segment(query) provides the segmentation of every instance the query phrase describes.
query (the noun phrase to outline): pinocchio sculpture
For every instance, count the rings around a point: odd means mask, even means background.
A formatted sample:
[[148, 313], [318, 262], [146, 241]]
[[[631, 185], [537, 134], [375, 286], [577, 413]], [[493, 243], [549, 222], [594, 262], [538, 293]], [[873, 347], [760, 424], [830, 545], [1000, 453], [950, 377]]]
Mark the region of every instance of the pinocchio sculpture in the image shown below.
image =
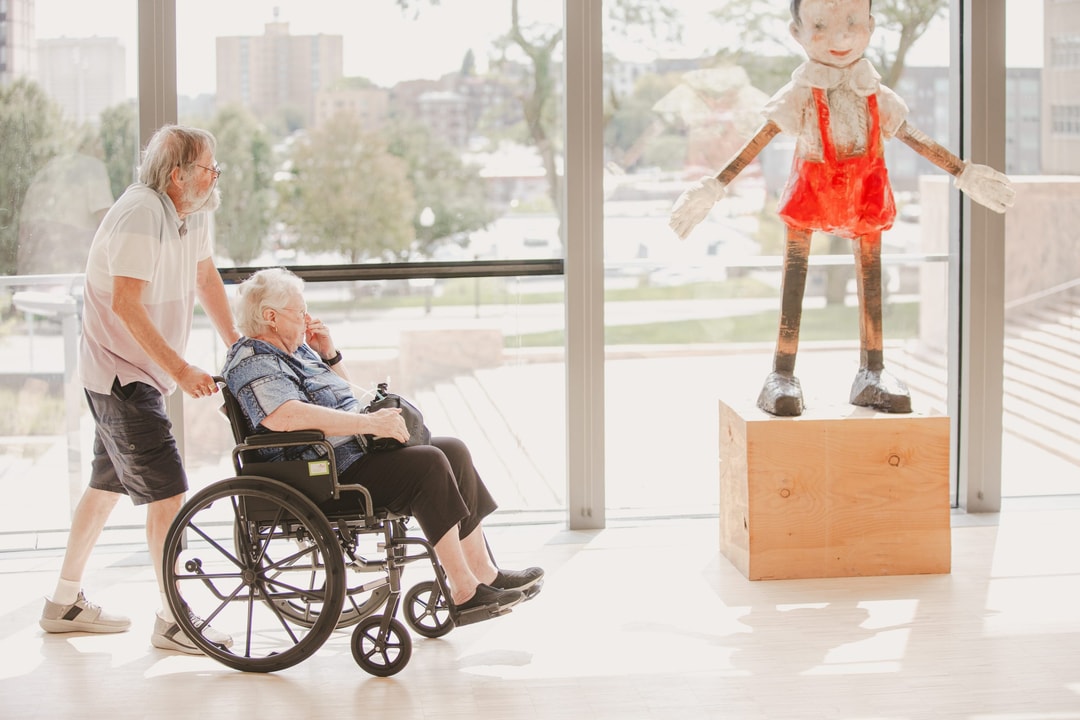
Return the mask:
[[780, 416], [800, 416], [805, 408], [801, 384], [794, 374], [811, 235], [818, 230], [853, 240], [860, 315], [860, 366], [850, 391], [850, 403], [892, 413], [911, 412], [910, 392], [904, 382], [885, 371], [883, 356], [881, 272], [881, 233], [892, 226], [896, 211], [883, 153], [883, 141], [896, 137], [955, 178], [955, 186], [979, 204], [1002, 214], [1013, 202], [1014, 192], [1007, 176], [987, 166], [965, 162], [906, 122], [908, 107], [898, 95], [880, 83], [880, 75], [863, 56], [875, 27], [870, 0], [792, 0], [790, 31], [809, 57], [793, 74], [790, 82], [772, 97], [763, 110], [766, 121], [719, 174], [701, 179], [681, 194], [671, 212], [670, 227], [684, 239], [724, 195], [725, 188], [779, 132], [794, 135], [797, 141], [792, 170], [779, 204], [779, 214], [786, 226], [780, 322], [772, 369], [756, 402], [763, 411]]

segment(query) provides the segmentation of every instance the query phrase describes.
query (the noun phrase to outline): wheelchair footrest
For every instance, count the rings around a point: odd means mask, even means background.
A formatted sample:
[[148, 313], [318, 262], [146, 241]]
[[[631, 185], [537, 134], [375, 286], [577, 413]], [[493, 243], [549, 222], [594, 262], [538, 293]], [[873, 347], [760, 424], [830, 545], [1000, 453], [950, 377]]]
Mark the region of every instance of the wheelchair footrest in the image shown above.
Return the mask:
[[452, 619], [456, 627], [479, 622], [501, 616], [511, 612], [512, 606], [501, 605], [494, 603], [476, 608], [461, 612], [452, 609]]

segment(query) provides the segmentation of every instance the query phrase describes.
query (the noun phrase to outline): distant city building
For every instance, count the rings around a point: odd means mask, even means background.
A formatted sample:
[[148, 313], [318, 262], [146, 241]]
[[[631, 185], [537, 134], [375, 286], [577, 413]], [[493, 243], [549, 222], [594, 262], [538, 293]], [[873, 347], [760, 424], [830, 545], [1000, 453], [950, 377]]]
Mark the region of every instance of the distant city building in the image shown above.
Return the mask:
[[38, 39], [37, 44], [37, 79], [45, 93], [60, 105], [68, 119], [80, 124], [87, 123], [97, 124], [103, 111], [124, 101], [126, 97], [126, 52], [119, 39], [106, 37], [64, 38]]
[[494, 205], [509, 208], [531, 203], [547, 197], [548, 183], [542, 159], [536, 148], [504, 141], [493, 151], [464, 153], [462, 157], [466, 163], [480, 168], [480, 175], [486, 184], [488, 200]]
[[217, 63], [217, 102], [219, 109], [233, 103], [246, 107], [262, 118], [277, 117], [290, 120], [294, 117], [304, 126], [310, 126], [316, 117], [316, 97], [320, 91], [334, 87], [343, 78], [343, 37], [339, 35], [294, 36], [289, 34], [288, 23], [274, 21], [266, 24], [264, 36], [217, 37], [216, 41]]
[[468, 141], [470, 132], [468, 106], [468, 99], [459, 93], [448, 91], [432, 91], [421, 94], [417, 100], [418, 119], [435, 136], [442, 139], [449, 146], [460, 149], [465, 147]]
[[420, 117], [420, 97], [427, 93], [452, 90], [457, 76], [455, 74], [446, 76], [440, 80], [420, 79], [403, 81], [396, 84], [390, 89], [390, 114], [395, 117], [401, 117], [415, 120]]
[[345, 112], [354, 115], [366, 131], [376, 131], [385, 126], [389, 113], [389, 104], [390, 92], [384, 88], [372, 87], [351, 87], [343, 86], [321, 91], [316, 96], [314, 126], [318, 127], [324, 124], [336, 114]]
[[619, 62], [605, 64], [604, 76], [604, 84], [616, 97], [626, 97], [633, 94], [637, 81], [644, 76], [658, 72], [657, 63], [651, 62], [646, 63], [638, 62], [619, 61]]
[[1042, 171], [1047, 174], [1080, 174], [1080, 0], [1044, 0], [1044, 24], [1045, 30], [1043, 92], [1041, 107], [1043, 136]]
[[6, 86], [19, 77], [35, 78], [36, 70], [34, 49], [35, 29], [35, 0], [0, 0], [0, 86]]
[[1006, 105], [1005, 112], [1006, 124], [1005, 173], [1012, 175], [1035, 175], [1043, 173], [1043, 139], [1041, 109], [1042, 105], [1043, 75], [1041, 68], [1006, 68]]
[[[520, 75], [524, 75], [524, 68], [505, 63], [499, 75], [471, 76], [458, 77], [454, 90], [467, 98], [468, 125], [470, 136], [484, 133], [484, 126], [491, 127], [509, 127], [523, 120], [523, 111], [520, 96]], [[514, 77], [506, 75], [507, 70], [514, 71]]]

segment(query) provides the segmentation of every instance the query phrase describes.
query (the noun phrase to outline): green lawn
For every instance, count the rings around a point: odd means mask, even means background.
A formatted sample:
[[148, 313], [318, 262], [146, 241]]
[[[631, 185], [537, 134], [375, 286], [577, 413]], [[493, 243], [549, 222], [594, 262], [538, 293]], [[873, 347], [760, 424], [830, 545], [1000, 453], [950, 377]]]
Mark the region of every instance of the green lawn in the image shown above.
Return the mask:
[[[700, 319], [614, 326], [605, 328], [605, 343], [609, 345], [735, 343], [775, 342], [777, 333], [779, 309], [736, 317], [726, 317], [709, 320]], [[803, 310], [800, 339], [806, 341], [839, 340], [858, 340], [858, 312], [856, 307], [836, 307]], [[913, 338], [918, 332], [918, 303], [891, 303], [884, 319], [884, 334], [887, 339]], [[564, 341], [562, 331], [526, 335], [509, 339], [514, 347], [537, 347], [560, 346]]]

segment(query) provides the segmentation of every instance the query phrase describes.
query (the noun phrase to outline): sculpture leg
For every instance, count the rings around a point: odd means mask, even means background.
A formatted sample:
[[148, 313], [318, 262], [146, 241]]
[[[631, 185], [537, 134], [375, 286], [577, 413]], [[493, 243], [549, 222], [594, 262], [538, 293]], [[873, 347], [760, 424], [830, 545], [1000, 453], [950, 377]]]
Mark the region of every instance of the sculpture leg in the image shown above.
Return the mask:
[[772, 371], [767, 378], [757, 400], [758, 407], [769, 414], [780, 416], [797, 416], [802, 414], [804, 407], [802, 390], [799, 381], [793, 374], [798, 347], [803, 299], [806, 283], [811, 231], [788, 228], [783, 270], [780, 324]]
[[860, 313], [860, 368], [852, 385], [850, 396], [851, 404], [872, 408], [891, 413], [911, 413], [910, 395], [906, 384], [886, 371], [883, 360], [881, 252], [880, 232], [857, 240], [853, 242]]

